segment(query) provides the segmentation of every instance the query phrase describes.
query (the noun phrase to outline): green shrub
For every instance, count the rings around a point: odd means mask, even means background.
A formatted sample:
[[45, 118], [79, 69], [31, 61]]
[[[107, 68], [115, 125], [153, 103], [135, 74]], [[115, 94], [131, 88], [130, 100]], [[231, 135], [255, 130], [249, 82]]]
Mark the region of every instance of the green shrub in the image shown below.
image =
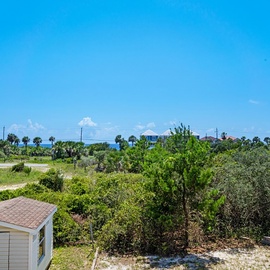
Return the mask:
[[7, 190], [3, 190], [5, 191], [1, 191], [0, 194], [0, 201], [2, 201], [14, 198], [15, 197], [14, 192], [15, 191]]
[[24, 166], [25, 168], [24, 163], [25, 162], [20, 162], [20, 163], [13, 165], [11, 169], [12, 172], [23, 172], [24, 170]]
[[98, 233], [98, 242], [101, 247], [105, 250], [110, 252], [115, 251], [122, 253], [131, 252], [137, 252], [142, 250], [143, 238], [144, 240], [142, 217], [142, 209], [134, 202], [130, 201], [122, 204], [119, 210], [115, 214], [113, 218], [106, 223]]
[[67, 207], [69, 212], [72, 213], [86, 216], [89, 212], [89, 209], [90, 205], [92, 202], [90, 195], [86, 194], [80, 195], [76, 195], [70, 194], [65, 197], [65, 203]]
[[39, 184], [43, 185], [50, 189], [54, 191], [61, 191], [63, 190], [63, 186], [64, 180], [62, 172], [60, 170], [50, 169], [50, 170], [41, 176], [39, 180]]
[[26, 166], [23, 168], [23, 172], [28, 175], [29, 175], [32, 169], [31, 167]]
[[66, 186], [66, 187], [70, 193], [78, 195], [82, 195], [88, 193], [89, 191], [89, 179], [80, 177], [73, 177], [72, 179], [67, 181]]
[[58, 209], [54, 216], [53, 222], [54, 226], [54, 233], [53, 231], [54, 237], [54, 244], [58, 246], [63, 245], [69, 243], [74, 243], [80, 240], [82, 235], [82, 232], [79, 225], [76, 223], [68, 213], [61, 209]]

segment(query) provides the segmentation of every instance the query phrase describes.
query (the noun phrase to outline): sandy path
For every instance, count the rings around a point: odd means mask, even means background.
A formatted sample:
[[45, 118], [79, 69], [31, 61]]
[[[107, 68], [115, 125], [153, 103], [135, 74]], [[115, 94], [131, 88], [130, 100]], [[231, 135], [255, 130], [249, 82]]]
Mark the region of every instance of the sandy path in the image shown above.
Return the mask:
[[[27, 166], [40, 171], [45, 172], [49, 169], [48, 164], [41, 164], [29, 163], [25, 163], [25, 166]], [[19, 184], [3, 185], [0, 186], [0, 191], [7, 190], [13, 190], [24, 187], [27, 183], [23, 183]], [[10, 168], [17, 163], [0, 163], [0, 169]]]
[[21, 183], [23, 184], [18, 184], [6, 185], [0, 186], [0, 191], [7, 190], [13, 190], [24, 187], [27, 183]]
[[[32, 168], [44, 168], [48, 167], [48, 164], [44, 164], [28, 163], [24, 163], [24, 165]], [[18, 163], [0, 163], [0, 168], [9, 168], [17, 164]]]

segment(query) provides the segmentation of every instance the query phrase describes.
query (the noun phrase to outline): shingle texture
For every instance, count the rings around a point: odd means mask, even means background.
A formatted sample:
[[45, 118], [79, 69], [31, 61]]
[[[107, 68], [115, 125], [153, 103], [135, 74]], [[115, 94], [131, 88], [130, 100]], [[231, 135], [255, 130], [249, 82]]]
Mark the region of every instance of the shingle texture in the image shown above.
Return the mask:
[[23, 197], [18, 197], [16, 198], [0, 202], [0, 222], [8, 223], [26, 228], [33, 229], [37, 229], [45, 220], [48, 216], [56, 210], [56, 206], [52, 204], [47, 203]]

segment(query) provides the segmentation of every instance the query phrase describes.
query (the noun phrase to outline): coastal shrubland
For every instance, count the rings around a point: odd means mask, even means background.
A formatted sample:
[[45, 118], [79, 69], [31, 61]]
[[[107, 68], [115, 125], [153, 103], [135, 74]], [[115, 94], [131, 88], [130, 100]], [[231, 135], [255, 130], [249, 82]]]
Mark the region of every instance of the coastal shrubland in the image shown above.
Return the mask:
[[[94, 243], [104, 250], [112, 253], [131, 254], [171, 254], [197, 247], [219, 240], [245, 237], [256, 240], [270, 233], [270, 170], [270, 155], [268, 144], [259, 140], [249, 141], [243, 138], [237, 141], [225, 140], [210, 142], [195, 139], [188, 128], [182, 125], [172, 130], [172, 136], [151, 146], [145, 137], [131, 142], [135, 145], [122, 147], [121, 150], [110, 149], [107, 144], [101, 144], [89, 146], [68, 142], [55, 142], [49, 156], [41, 156], [42, 162], [46, 162], [50, 169], [44, 173], [32, 170], [27, 174], [20, 170], [4, 169], [0, 170], [0, 177], [15, 178], [29, 183], [22, 189], [0, 191], [0, 200], [23, 196], [56, 204], [58, 209], [54, 217], [54, 243], [56, 247], [68, 245], [74, 246]], [[25, 157], [29, 160], [40, 157], [34, 155]], [[0, 147], [0, 151], [5, 154], [5, 149]], [[120, 143], [124, 140], [118, 137]]]

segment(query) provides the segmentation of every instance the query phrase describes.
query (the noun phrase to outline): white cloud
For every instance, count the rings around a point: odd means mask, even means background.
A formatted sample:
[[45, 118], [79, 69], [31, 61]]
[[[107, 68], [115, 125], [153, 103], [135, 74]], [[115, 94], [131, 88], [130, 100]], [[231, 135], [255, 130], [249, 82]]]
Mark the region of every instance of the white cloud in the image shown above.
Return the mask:
[[139, 124], [135, 126], [134, 129], [136, 131], [140, 131], [146, 128], [145, 127], [145, 126], [141, 124]]
[[156, 126], [154, 122], [151, 122], [146, 125], [148, 129], [149, 128], [154, 128]]
[[208, 133], [212, 133], [216, 131], [216, 129], [214, 128], [209, 128], [211, 129], [207, 129], [206, 132]]
[[18, 132], [23, 129], [25, 128], [25, 126], [17, 124], [13, 124], [9, 127], [8, 131], [14, 133]]
[[141, 124], [142, 123], [137, 124], [134, 128], [135, 131], [140, 131], [144, 129], [148, 128], [148, 129], [156, 127], [155, 123], [153, 122], [151, 122], [145, 125]]
[[45, 130], [44, 126], [41, 126], [43, 125], [37, 123], [33, 123], [31, 119], [28, 119], [26, 125], [20, 124], [13, 124], [8, 128], [8, 132], [16, 133], [20, 133], [20, 132], [24, 133], [27, 132], [32, 131], [36, 132], [41, 130]]
[[95, 121], [94, 123], [90, 117], [86, 117], [84, 118], [77, 124], [82, 127], [85, 126], [93, 127], [98, 125], [95, 123]]
[[255, 131], [255, 127], [253, 126], [251, 127], [247, 127], [243, 129], [243, 132], [254, 132]]
[[249, 102], [250, 103], [256, 105], [257, 105], [261, 102], [254, 100], [250, 99]]
[[176, 126], [176, 121], [170, 121], [169, 124], [173, 126]]
[[40, 130], [44, 130], [45, 128], [40, 124], [36, 123], [32, 123], [32, 120], [30, 119], [28, 119], [27, 129], [30, 130], [36, 131]]

